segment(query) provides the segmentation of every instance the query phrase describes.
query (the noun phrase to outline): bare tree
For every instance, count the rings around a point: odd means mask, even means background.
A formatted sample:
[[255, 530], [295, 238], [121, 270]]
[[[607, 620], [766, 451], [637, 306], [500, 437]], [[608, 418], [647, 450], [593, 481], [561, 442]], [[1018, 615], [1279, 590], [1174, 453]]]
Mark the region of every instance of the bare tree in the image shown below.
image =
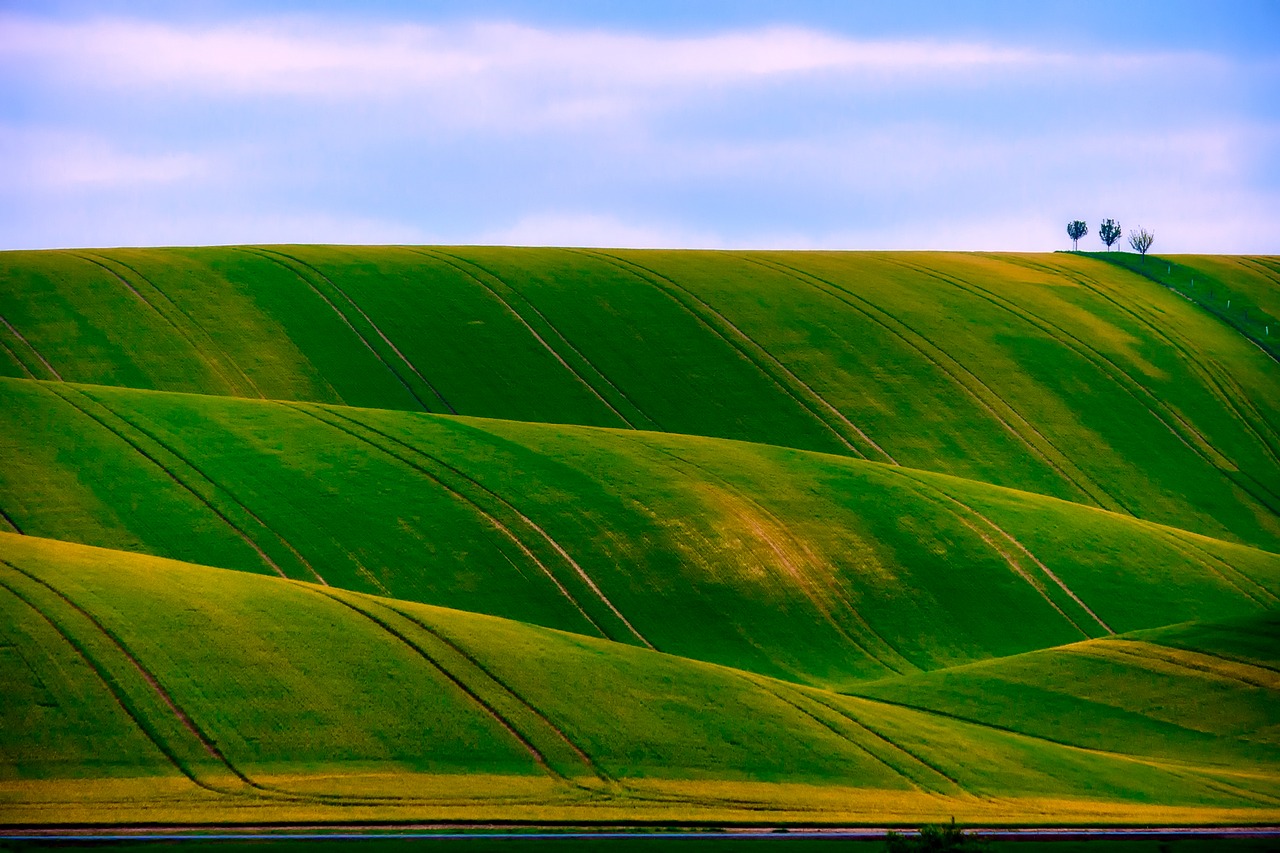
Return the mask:
[[1067, 230], [1068, 236], [1073, 240], [1073, 251], [1078, 250], [1078, 240], [1086, 235], [1088, 231], [1086, 223], [1080, 220], [1075, 220], [1067, 224]]
[[1129, 241], [1132, 248], [1145, 258], [1146, 253], [1154, 241], [1154, 234], [1143, 228], [1136, 231], [1130, 231], [1129, 237]]
[[1122, 234], [1120, 226], [1112, 219], [1106, 219], [1101, 224], [1099, 230], [1099, 235], [1102, 241], [1106, 246], [1109, 252], [1115, 243], [1121, 238]]

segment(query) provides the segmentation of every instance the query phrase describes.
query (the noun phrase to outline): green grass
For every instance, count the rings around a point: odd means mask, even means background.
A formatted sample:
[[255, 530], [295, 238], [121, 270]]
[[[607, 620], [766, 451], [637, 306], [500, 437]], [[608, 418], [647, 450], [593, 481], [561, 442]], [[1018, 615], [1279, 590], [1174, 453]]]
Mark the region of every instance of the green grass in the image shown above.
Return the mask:
[[[625, 427], [746, 440], [900, 463], [1095, 505], [1274, 550], [1280, 549], [1280, 433], [1274, 364], [1229, 327], [1134, 273], [1080, 256], [846, 253], [630, 252], [473, 248], [235, 247], [223, 248], [0, 253], [0, 315], [22, 338], [0, 325], [0, 372], [119, 386], [465, 414], [511, 420]], [[1234, 269], [1257, 292], [1274, 290], [1265, 258]]]
[[0, 252], [0, 823], [43, 825], [287, 824], [428, 821], [681, 825], [917, 825], [951, 818], [983, 825], [1275, 823], [1280, 812], [1280, 379], [1264, 330], [1280, 306], [1275, 258], [1185, 257], [1174, 261], [1078, 255], [620, 251], [435, 247], [253, 247]]
[[7, 380], [0, 380], [0, 411], [9, 462], [0, 471], [0, 505], [24, 533], [293, 578], [525, 621], [819, 685], [838, 686], [863, 678], [932, 669], [1176, 621], [1220, 619], [1276, 606], [1280, 592], [1280, 557], [1060, 501], [923, 472], [802, 451], [704, 438]]
[[[329, 820], [342, 810], [384, 816], [453, 804], [490, 816], [533, 805], [642, 819], [704, 814], [768, 821], [794, 812], [786, 799], [802, 787], [811, 817], [826, 822], [888, 812], [924, 819], [940, 812], [1003, 821], [1025, 819], [1051, 803], [1107, 821], [1169, 811], [1215, 820], [1265, 814], [1280, 800], [1280, 783], [1265, 753], [1240, 764], [1235, 731], [1170, 763], [1157, 747], [1179, 744], [1168, 732], [1124, 755], [1067, 746], [1004, 729], [782, 682], [723, 667], [482, 615], [358, 595], [316, 585], [0, 533], [0, 594], [9, 644], [27, 663], [5, 673], [24, 689], [44, 691], [49, 701], [7, 706], [0, 744], [7, 771], [0, 783], [10, 820], [25, 820], [62, 796], [87, 809], [103, 777], [116, 777], [125, 792], [155, 776], [186, 784], [167, 798], [169, 810], [188, 819], [213, 806], [241, 821], [284, 813]], [[1203, 725], [1204, 706], [1172, 710], [1183, 729]], [[29, 735], [47, 731], [55, 749]], [[179, 792], [205, 799], [183, 805]], [[837, 799], [822, 805], [823, 788]]]
[[1275, 258], [1265, 257], [1187, 255], [1143, 258], [1126, 253], [1096, 253], [1092, 256], [1137, 273], [1176, 292], [1234, 329], [1275, 359], [1280, 360], [1280, 268]]

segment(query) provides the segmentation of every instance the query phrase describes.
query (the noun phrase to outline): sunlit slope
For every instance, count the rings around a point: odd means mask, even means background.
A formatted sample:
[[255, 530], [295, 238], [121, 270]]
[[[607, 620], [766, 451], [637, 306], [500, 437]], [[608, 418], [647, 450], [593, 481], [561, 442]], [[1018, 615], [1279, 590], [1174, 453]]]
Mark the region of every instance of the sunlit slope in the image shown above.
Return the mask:
[[[977, 255], [922, 253], [775, 253], [375, 247], [237, 247], [225, 248], [0, 253], [0, 371], [12, 375], [159, 389], [419, 410], [518, 420], [625, 427], [739, 439], [901, 463], [1098, 506], [1280, 551], [1280, 378], [1275, 363], [1230, 328], [1150, 280], [1097, 260], [1073, 255]], [[1256, 290], [1274, 288], [1264, 259], [1237, 268]]]
[[856, 679], [931, 669], [1177, 621], [1229, 618], [1280, 605], [1280, 556], [1053, 499], [909, 469], [778, 447], [676, 435], [166, 393], [20, 380], [0, 380], [0, 516], [9, 527], [28, 534], [164, 556], [512, 618], [809, 683], [838, 686]]
[[[1243, 760], [1239, 732], [1219, 733], [1220, 750], [1198, 741], [1193, 755], [1168, 763], [1159, 753], [1178, 744], [1179, 732], [1160, 732], [1122, 755], [1078, 748], [866, 699], [847, 697], [642, 649], [483, 616], [336, 591], [320, 586], [0, 533], [0, 601], [6, 700], [0, 707], [0, 785], [9, 819], [24, 820], [52, 805], [65, 816], [121, 791], [140, 794], [115, 819], [147, 806], [154, 817], [186, 817], [183, 797], [197, 796], [223, 820], [250, 820], [269, 808], [313, 818], [341, 811], [413, 809], [421, 817], [461, 804], [492, 804], [509, 815], [536, 805], [544, 817], [717, 809], [767, 818], [788, 797], [835, 818], [843, 813], [985, 815], [1008, 821], [1068, 813], [1132, 820], [1150, 801], [1201, 820], [1219, 820], [1241, 808], [1255, 821], [1276, 813], [1280, 798], [1274, 754], [1269, 745]], [[1249, 710], [1252, 696], [1215, 692], [1219, 708]], [[166, 779], [171, 787], [162, 802], [145, 800]], [[823, 802], [825, 787], [836, 787], [843, 802]], [[1183, 723], [1201, 718], [1186, 705]]]
[[1172, 761], [1210, 762], [1239, 768], [1280, 765], [1280, 612], [1271, 611], [1221, 623], [1189, 623], [1094, 640], [941, 671], [895, 678], [856, 686], [856, 694], [1074, 746], [1120, 754], [1156, 755]]

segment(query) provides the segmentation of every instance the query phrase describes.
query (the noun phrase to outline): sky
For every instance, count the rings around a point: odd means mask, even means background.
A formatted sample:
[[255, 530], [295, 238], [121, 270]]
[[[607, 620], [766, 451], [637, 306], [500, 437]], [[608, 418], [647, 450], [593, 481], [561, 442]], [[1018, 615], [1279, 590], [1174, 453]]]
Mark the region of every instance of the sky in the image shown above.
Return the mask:
[[870, 2], [663, 0], [630, 3], [443, 0], [436, 2], [114, 2], [0, 0], [0, 249], [258, 243], [403, 243], [728, 248], [1043, 251], [1070, 248], [1065, 223], [1082, 218], [1090, 228], [1080, 248], [1099, 249], [1098, 225], [1105, 217], [1155, 232], [1154, 252], [1280, 253], [1280, 2]]

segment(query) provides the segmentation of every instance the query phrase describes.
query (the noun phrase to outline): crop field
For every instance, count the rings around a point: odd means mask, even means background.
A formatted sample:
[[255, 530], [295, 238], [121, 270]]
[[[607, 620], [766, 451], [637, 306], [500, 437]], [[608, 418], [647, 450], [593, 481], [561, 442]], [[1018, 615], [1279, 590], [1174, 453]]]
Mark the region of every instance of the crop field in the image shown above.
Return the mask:
[[[1188, 257], [1115, 260], [1082, 255], [635, 251], [450, 247], [245, 246], [241, 247], [0, 252], [0, 824], [15, 826], [509, 821], [535, 824], [914, 825], [950, 819], [981, 825], [1258, 824], [1280, 822], [1280, 367], [1253, 326], [1280, 311], [1277, 258]], [[1252, 312], [1241, 321], [1183, 291], [1192, 278]]]

